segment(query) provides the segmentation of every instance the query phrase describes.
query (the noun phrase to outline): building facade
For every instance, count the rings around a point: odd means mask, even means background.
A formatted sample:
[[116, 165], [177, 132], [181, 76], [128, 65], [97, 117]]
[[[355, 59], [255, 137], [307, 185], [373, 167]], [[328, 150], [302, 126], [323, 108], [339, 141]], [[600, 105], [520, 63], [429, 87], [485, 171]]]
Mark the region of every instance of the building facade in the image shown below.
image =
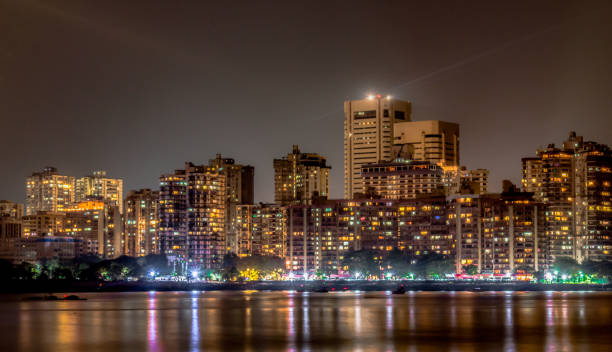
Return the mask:
[[443, 166], [453, 166], [457, 167], [460, 165], [459, 144], [459, 124], [435, 120], [428, 120], [426, 121], [411, 121], [399, 122], [395, 124], [393, 131], [395, 149], [398, 156], [407, 159], [427, 161]]
[[442, 168], [436, 164], [425, 161], [414, 161], [397, 159], [392, 162], [384, 162], [362, 165], [361, 172], [364, 193], [363, 196], [375, 198], [396, 200], [405, 199], [412, 199], [422, 194], [444, 194], [445, 192], [443, 180], [444, 172]]
[[297, 204], [308, 204], [318, 197], [328, 198], [329, 192], [329, 174], [331, 167], [326, 164], [326, 158], [317, 154], [311, 153], [302, 153], [297, 145], [294, 145], [291, 153], [281, 159], [273, 159], [274, 173], [275, 202], [282, 205]]
[[571, 132], [569, 137], [559, 149], [552, 143], [546, 148], [538, 150], [536, 157], [522, 158], [523, 172], [522, 184], [525, 190], [535, 194], [536, 199], [546, 204], [548, 211], [546, 219], [552, 257], [563, 256], [571, 257], [579, 261], [588, 260], [612, 260], [612, 155], [608, 146], [592, 142], [584, 142], [583, 138]]
[[450, 198], [448, 217], [449, 221], [449, 230], [455, 243], [455, 251], [454, 255], [457, 273], [464, 272], [468, 265], [476, 265], [479, 273], [494, 275], [510, 274], [520, 270], [532, 272], [548, 269], [551, 264], [550, 250], [545, 222], [546, 208], [544, 204], [534, 200], [531, 193], [503, 193], [499, 195], [494, 194], [480, 195], [458, 195]]
[[42, 261], [55, 259], [61, 261], [68, 261], [85, 254], [83, 250], [82, 240], [70, 237], [54, 236], [47, 236], [45, 237], [34, 237], [17, 239], [11, 242], [9, 246], [0, 248], [0, 257], [16, 264], [20, 264], [24, 262], [33, 264]]
[[80, 202], [87, 199], [98, 198], [108, 202], [110, 206], [115, 206], [119, 207], [119, 211], [123, 214], [123, 179], [118, 179], [108, 178], [106, 175], [106, 171], [94, 171], [92, 175], [90, 175], [76, 179], [75, 188], [76, 189], [75, 198], [76, 202]]
[[267, 255], [271, 256], [284, 257], [286, 252], [285, 244], [286, 232], [286, 207], [276, 204], [268, 204], [260, 203], [253, 205], [241, 205], [237, 206], [236, 216], [237, 230], [236, 242], [231, 245], [232, 251], [240, 257], [252, 255]]
[[142, 189], [129, 192], [124, 202], [124, 254], [131, 256], [145, 256], [151, 254], [159, 253], [158, 226], [158, 212], [159, 192], [148, 189]]
[[118, 206], [114, 205], [109, 201], [102, 201], [96, 198], [89, 200], [85, 199], [66, 209], [63, 222], [61, 235], [79, 239], [82, 241], [83, 250], [89, 254], [94, 254], [104, 258], [116, 258], [124, 254], [123, 227], [122, 217]]
[[[211, 165], [195, 165], [187, 162], [184, 170], [175, 170], [174, 174], [160, 176], [159, 215], [159, 231], [160, 251], [166, 254], [171, 261], [177, 261], [185, 265], [200, 266], [206, 268], [213, 268], [220, 265], [224, 256], [230, 249], [228, 245], [233, 241], [227, 241], [227, 222], [236, 219], [235, 215], [228, 219], [226, 215], [230, 206], [235, 207], [236, 201], [229, 198], [244, 192], [252, 194], [252, 189], [242, 191], [236, 190], [228, 190], [228, 180], [232, 179], [229, 175], [227, 166], [211, 162]], [[230, 188], [235, 187], [230, 180]]]
[[25, 215], [22, 219], [22, 225], [23, 237], [50, 236], [59, 236], [63, 233], [65, 214], [63, 213], [57, 213], [40, 211], [32, 215]]
[[24, 205], [22, 204], [6, 200], [0, 200], [0, 217], [6, 217], [14, 219], [21, 219], [24, 214]]
[[235, 222], [236, 216], [236, 210], [238, 205], [253, 204], [254, 200], [254, 166], [236, 164], [234, 159], [230, 158], [222, 158], [221, 154], [217, 154], [215, 159], [209, 160], [209, 166], [215, 168], [225, 176], [225, 184], [226, 196], [224, 230], [225, 235], [226, 245], [228, 246], [235, 241], [237, 225]]
[[344, 196], [348, 199], [353, 198], [355, 193], [364, 193], [361, 177], [361, 167], [365, 164], [377, 163], [381, 161], [388, 161], [393, 159], [394, 131], [394, 125], [398, 122], [410, 121], [411, 115], [411, 102], [394, 99], [388, 96], [375, 95], [362, 100], [345, 101], [344, 106], [345, 119], [344, 124]]
[[63, 211], [74, 203], [75, 199], [75, 189], [74, 191], [75, 178], [71, 176], [60, 175], [55, 167], [45, 167], [42, 172], [36, 172], [26, 178], [26, 215], [32, 215], [39, 211], [55, 212], [59, 212]]

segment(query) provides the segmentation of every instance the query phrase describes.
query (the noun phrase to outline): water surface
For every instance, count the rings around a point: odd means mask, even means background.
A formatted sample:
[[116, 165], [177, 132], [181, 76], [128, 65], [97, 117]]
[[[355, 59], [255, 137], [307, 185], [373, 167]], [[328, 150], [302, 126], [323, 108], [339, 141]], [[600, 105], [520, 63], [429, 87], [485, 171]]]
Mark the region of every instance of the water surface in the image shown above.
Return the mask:
[[298, 293], [294, 292], [219, 292], [169, 292], [95, 293], [83, 294], [88, 301], [30, 302], [19, 301], [23, 296], [0, 296], [0, 351], [195, 351], [199, 350], [292, 351], [342, 350], [347, 351], [502, 351], [608, 351], [612, 342], [612, 292], [409, 292], [403, 295], [393, 295], [383, 292]]

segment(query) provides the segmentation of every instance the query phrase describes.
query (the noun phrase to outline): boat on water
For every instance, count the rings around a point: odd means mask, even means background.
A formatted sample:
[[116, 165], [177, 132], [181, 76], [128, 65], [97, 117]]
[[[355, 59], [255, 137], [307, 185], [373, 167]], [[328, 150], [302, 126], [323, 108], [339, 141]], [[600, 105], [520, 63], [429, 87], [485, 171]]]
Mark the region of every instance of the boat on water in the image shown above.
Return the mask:
[[402, 284], [401, 286], [396, 289], [392, 291], [392, 294], [403, 294], [407, 291], [406, 290]]

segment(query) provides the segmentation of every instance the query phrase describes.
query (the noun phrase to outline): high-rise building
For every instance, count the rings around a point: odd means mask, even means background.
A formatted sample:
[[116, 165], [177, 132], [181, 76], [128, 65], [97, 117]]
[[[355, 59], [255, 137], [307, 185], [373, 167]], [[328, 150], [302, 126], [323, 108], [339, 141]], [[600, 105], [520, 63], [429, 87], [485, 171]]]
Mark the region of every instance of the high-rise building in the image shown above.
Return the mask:
[[218, 166], [195, 165], [187, 162], [184, 170], [175, 170], [174, 174], [160, 176], [159, 217], [159, 224], [160, 250], [168, 256], [169, 260], [210, 268], [220, 265], [222, 258], [228, 250], [226, 242], [226, 214], [228, 203], [228, 194], [238, 193], [226, 190], [227, 178], [226, 170]]
[[230, 247], [234, 253], [241, 257], [252, 255], [268, 255], [282, 257], [285, 255], [285, 245], [284, 240], [286, 236], [285, 211], [285, 207], [275, 204], [267, 204], [262, 203], [253, 205], [237, 205], [236, 218], [237, 225], [236, 240]]
[[234, 242], [236, 234], [237, 224], [234, 222], [236, 218], [236, 210], [238, 205], [253, 204], [254, 200], [254, 167], [247, 165], [242, 165], [236, 164], [234, 159], [230, 158], [222, 158], [221, 154], [217, 154], [215, 159], [209, 159], [209, 166], [215, 168], [225, 176], [225, 185], [226, 195], [224, 231], [228, 247], [230, 242]]
[[551, 265], [545, 219], [546, 209], [545, 205], [534, 200], [531, 193], [509, 193], [481, 195], [477, 194], [452, 196], [450, 201], [448, 215], [449, 223], [449, 231], [452, 235], [454, 243], [454, 255], [457, 273], [463, 272], [468, 265], [476, 265], [479, 273], [494, 275], [501, 275], [513, 273], [517, 270], [523, 270], [533, 272], [546, 269]]
[[426, 161], [432, 162], [444, 167], [449, 166], [460, 166], [459, 149], [459, 124], [435, 120], [427, 121], [415, 121], [397, 122], [394, 127], [394, 143], [397, 156], [407, 159]]
[[393, 159], [394, 131], [394, 124], [398, 122], [410, 121], [412, 103], [395, 99], [389, 96], [375, 95], [362, 100], [345, 101], [344, 106], [345, 119], [344, 124], [344, 192], [345, 198], [351, 199], [355, 193], [363, 193], [363, 185], [361, 179], [361, 168], [363, 164], [377, 163], [381, 161], [388, 161]]
[[102, 201], [95, 197], [91, 199], [85, 199], [66, 209], [62, 228], [61, 235], [81, 239], [86, 252], [92, 254], [96, 254], [103, 258], [114, 258], [118, 257], [124, 253], [123, 234], [123, 222], [118, 206], [113, 205], [111, 201]]
[[318, 197], [327, 198], [329, 193], [329, 172], [331, 167], [327, 165], [325, 157], [311, 153], [301, 153], [298, 146], [294, 145], [291, 153], [281, 159], [274, 159], [273, 163], [274, 167], [275, 202], [283, 205], [294, 204], [309, 204], [314, 199]]
[[79, 202], [89, 198], [95, 197], [105, 201], [108, 201], [110, 205], [119, 207], [120, 212], [123, 213], [123, 179], [118, 179], [108, 178], [105, 171], [94, 171], [92, 175], [79, 178], [76, 181], [76, 189], [75, 198], [76, 202]]
[[397, 248], [399, 244], [397, 225], [397, 204], [389, 200], [368, 200], [320, 200], [310, 205], [296, 205], [288, 206], [285, 213], [286, 219], [287, 235], [285, 241], [287, 271], [300, 276], [306, 273], [309, 277], [321, 272], [330, 275], [337, 275], [343, 273], [342, 261], [347, 251], [364, 249], [377, 252], [382, 254]]
[[[175, 170], [173, 174], [169, 174], [160, 176], [160, 184], [158, 214], [158, 234], [159, 238], [160, 252], [166, 254], [171, 261], [184, 260], [187, 258], [187, 193], [188, 186], [185, 170]], [[199, 189], [203, 189], [201, 185]]]
[[595, 260], [612, 260], [612, 153], [608, 146], [592, 142], [584, 142], [582, 137], [571, 132], [568, 140], [559, 149], [552, 143], [546, 148], [537, 151], [537, 156], [533, 158], [523, 158], [523, 186], [526, 191], [534, 193], [536, 199], [546, 204], [548, 208], [547, 223], [551, 254], [553, 258], [557, 256], [568, 256], [580, 261], [588, 259]]
[[143, 256], [159, 252], [159, 244], [157, 232], [159, 192], [148, 189], [142, 189], [129, 192], [124, 202], [124, 254], [131, 256]]
[[42, 172], [36, 172], [26, 178], [26, 215], [32, 215], [39, 211], [59, 212], [70, 206], [75, 200], [75, 193], [74, 189], [75, 177], [69, 176], [59, 175], [57, 169], [53, 167], [45, 167]]

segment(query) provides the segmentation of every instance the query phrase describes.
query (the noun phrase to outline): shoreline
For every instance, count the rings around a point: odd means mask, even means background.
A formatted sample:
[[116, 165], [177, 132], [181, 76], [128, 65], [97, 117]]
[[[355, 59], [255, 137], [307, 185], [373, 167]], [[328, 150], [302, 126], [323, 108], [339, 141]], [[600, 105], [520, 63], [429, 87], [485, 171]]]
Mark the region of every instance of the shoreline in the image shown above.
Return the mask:
[[236, 291], [250, 290], [267, 291], [315, 291], [324, 287], [330, 292], [355, 291], [393, 291], [402, 285], [406, 291], [471, 291], [475, 292], [494, 291], [612, 291], [612, 284], [553, 284], [531, 283], [504, 283], [480, 281], [468, 282], [420, 281], [349, 281], [345, 280], [331, 281], [268, 281], [236, 283], [197, 282], [193, 283], [181, 282], [162, 282], [144, 281], [132, 282], [122, 281], [110, 282], [88, 281], [76, 281], [50, 280], [48, 281], [11, 281], [1, 285], [0, 292], [14, 294], [29, 293], [72, 292], [132, 292], [155, 291]]

